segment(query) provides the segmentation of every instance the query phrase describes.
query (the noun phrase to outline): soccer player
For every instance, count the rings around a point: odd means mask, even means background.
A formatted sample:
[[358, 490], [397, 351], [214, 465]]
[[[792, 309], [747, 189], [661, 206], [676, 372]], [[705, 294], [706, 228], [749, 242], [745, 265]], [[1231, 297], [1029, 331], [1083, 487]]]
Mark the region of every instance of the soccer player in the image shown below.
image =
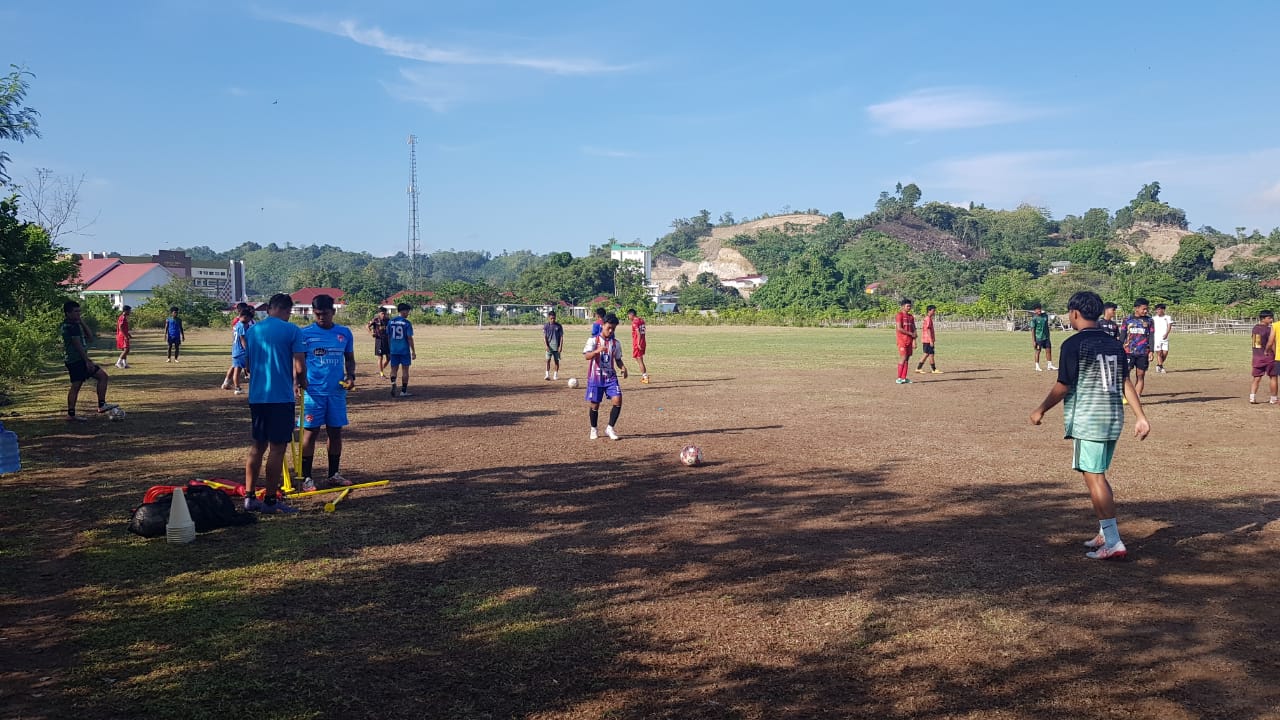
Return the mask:
[[1120, 560], [1127, 557], [1127, 551], [1118, 531], [1113, 493], [1106, 476], [1125, 419], [1121, 396], [1126, 396], [1136, 416], [1135, 435], [1142, 440], [1150, 433], [1150, 426], [1141, 406], [1138, 393], [1126, 377], [1124, 348], [1121, 343], [1096, 326], [1103, 309], [1101, 299], [1095, 292], [1076, 292], [1068, 303], [1068, 320], [1077, 333], [1068, 338], [1061, 347], [1059, 376], [1045, 399], [1030, 416], [1031, 425], [1040, 425], [1045, 412], [1064, 401], [1065, 437], [1074, 441], [1073, 468], [1083, 474], [1099, 524], [1099, 533], [1084, 544], [1092, 550], [1085, 555], [1091, 559]]
[[301, 458], [304, 492], [316, 490], [317, 485], [312, 478], [315, 445], [320, 426], [325, 426], [327, 435], [328, 480], [325, 487], [348, 486], [352, 483], [340, 474], [340, 463], [343, 444], [342, 430], [348, 424], [346, 394], [354, 383], [356, 366], [353, 337], [349, 328], [334, 323], [335, 305], [332, 296], [321, 294], [313, 299], [313, 323], [301, 330], [306, 356], [307, 390], [304, 394], [303, 430]]
[[611, 440], [620, 440], [615, 428], [621, 410], [622, 396], [617, 374], [619, 369], [624, 380], [628, 375], [621, 356], [621, 346], [614, 333], [619, 322], [616, 314], [606, 314], [599, 336], [590, 337], [584, 349], [584, 357], [589, 363], [585, 399], [589, 406], [589, 419], [590, 423], [589, 440], [598, 439], [597, 429], [600, 403], [605, 398], [611, 399], [612, 405], [605, 433]]
[[170, 309], [170, 316], [166, 321], [167, 355], [166, 362], [178, 362], [180, 350], [180, 344], [185, 341], [185, 332], [182, 321], [179, 315], [179, 308], [173, 305]]
[[242, 380], [247, 371], [247, 342], [246, 337], [249, 327], [253, 324], [254, 310], [245, 304], [234, 322], [232, 329], [233, 333], [233, 342], [231, 352], [231, 364], [224, 378], [222, 389], [226, 390], [234, 388], [234, 393], [238, 395], [242, 394]]
[[1044, 313], [1041, 303], [1036, 303], [1033, 308], [1033, 315], [1031, 321], [1033, 336], [1033, 344], [1035, 356], [1035, 368], [1038, 372], [1042, 371], [1040, 364], [1040, 354], [1043, 349], [1047, 360], [1047, 366], [1049, 370], [1059, 369], [1053, 364], [1052, 353], [1052, 345], [1050, 337], [1050, 328], [1049, 317]]
[[1151, 339], [1154, 333], [1154, 324], [1149, 314], [1149, 302], [1146, 298], [1140, 297], [1135, 300], [1133, 313], [1122, 322], [1120, 329], [1120, 340], [1124, 344], [1127, 357], [1127, 367], [1132, 369], [1134, 374], [1134, 387], [1139, 396], [1143, 393], [1145, 382], [1145, 374], [1149, 367], [1152, 351]]
[[[295, 428], [294, 406], [296, 394], [307, 389], [307, 373], [304, 353], [305, 349], [300, 329], [289, 321], [293, 303], [290, 295], [276, 294], [270, 298], [267, 318], [251, 326], [246, 334], [247, 365], [252, 377], [249, 395], [253, 442], [245, 465], [245, 510], [273, 514], [291, 514], [299, 511], [278, 497], [282, 483], [285, 454]], [[254, 486], [266, 455], [265, 500], [259, 501], [254, 491]]]
[[410, 397], [407, 387], [409, 380], [409, 370], [412, 360], [416, 360], [416, 348], [413, 335], [413, 327], [407, 317], [412, 308], [408, 302], [402, 302], [397, 305], [398, 316], [390, 319], [387, 325], [391, 389], [391, 397], [397, 397], [396, 381], [399, 369], [403, 366], [403, 375], [398, 397]]
[[1169, 336], [1173, 320], [1166, 313], [1167, 306], [1163, 303], [1154, 305], [1154, 315], [1152, 319], [1154, 324], [1153, 349], [1157, 365], [1156, 372], [1165, 374], [1164, 364], [1167, 358], [1169, 349]]
[[[546, 373], [543, 380], [558, 380], [558, 372], [560, 364], [564, 330], [562, 324], [558, 323], [556, 312], [552, 311], [547, 313], [547, 322], [543, 327], [546, 352]], [[554, 376], [551, 368], [554, 361]]]
[[1270, 388], [1270, 404], [1274, 405], [1278, 404], [1278, 381], [1275, 357], [1276, 339], [1272, 326], [1274, 321], [1274, 314], [1272, 310], [1264, 310], [1259, 313], [1258, 323], [1253, 327], [1251, 335], [1252, 343], [1252, 381], [1249, 399], [1250, 404], [1256, 404], [1256, 394], [1263, 376], [1268, 376]]
[[629, 309], [626, 313], [631, 322], [633, 357], [637, 362], [642, 374], [640, 381], [643, 385], [650, 383], [644, 358], [647, 346], [646, 333], [646, 324], [643, 318], [640, 318], [634, 309]]
[[387, 334], [387, 326], [390, 320], [390, 316], [386, 307], [381, 307], [375, 317], [366, 325], [374, 341], [374, 352], [378, 359], [379, 367], [379, 376], [385, 378], [385, 371], [389, 364], [390, 360], [389, 340]]
[[913, 382], [907, 377], [910, 357], [913, 352], [916, 341], [916, 334], [915, 319], [911, 312], [913, 303], [908, 299], [902, 299], [900, 310], [895, 317], [895, 333], [899, 359], [896, 384], [909, 384]]
[[1110, 302], [1105, 302], [1103, 308], [1104, 308], [1102, 317], [1098, 321], [1098, 327], [1106, 332], [1110, 333], [1114, 338], [1119, 339], [1120, 333], [1119, 325], [1115, 320], [1115, 314], [1118, 307], [1116, 303]]
[[932, 374], [942, 374], [936, 367], [935, 354], [935, 322], [936, 306], [929, 304], [926, 308], [926, 314], [922, 322], [921, 341], [924, 355], [916, 367], [916, 373], [924, 373], [923, 367], [926, 361], [930, 364]]
[[66, 418], [67, 422], [86, 421], [84, 417], [77, 416], [76, 407], [81, 386], [86, 379], [93, 378], [96, 382], [99, 415], [104, 414], [119, 406], [106, 401], [108, 377], [105, 371], [89, 359], [85, 343], [93, 341], [92, 333], [82, 320], [80, 306], [77, 302], [69, 300], [63, 304], [64, 321], [59, 328], [64, 347], [64, 363], [71, 381], [67, 399], [67, 414]]
[[121, 351], [120, 355], [115, 365], [118, 368], [125, 369], [129, 368], [127, 360], [131, 347], [131, 340], [132, 336], [129, 317], [132, 309], [130, 305], [124, 305], [121, 314], [118, 316], [116, 330], [117, 349]]
[[591, 332], [593, 338], [599, 336], [607, 315], [606, 309], [603, 307], [597, 307], [595, 311], [595, 318], [592, 325]]

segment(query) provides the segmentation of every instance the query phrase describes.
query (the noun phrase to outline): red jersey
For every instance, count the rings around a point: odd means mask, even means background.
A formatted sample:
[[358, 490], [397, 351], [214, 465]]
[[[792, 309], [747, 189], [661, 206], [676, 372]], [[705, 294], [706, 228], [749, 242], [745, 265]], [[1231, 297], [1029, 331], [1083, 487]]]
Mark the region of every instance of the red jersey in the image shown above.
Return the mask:
[[645, 321], [641, 318], [637, 316], [631, 322], [633, 353], [633, 357], [638, 357], [644, 354], [646, 349], [646, 330]]
[[921, 336], [921, 342], [932, 344], [935, 342], [934, 333], [934, 317], [927, 315], [923, 318]]
[[130, 332], [128, 316], [122, 313], [118, 318], [117, 323], [117, 337], [126, 337]]
[[910, 313], [900, 311], [895, 318], [896, 338], [899, 345], [909, 346], [914, 342], [914, 337], [907, 335], [902, 332], [902, 327], [914, 335], [916, 329], [914, 316]]

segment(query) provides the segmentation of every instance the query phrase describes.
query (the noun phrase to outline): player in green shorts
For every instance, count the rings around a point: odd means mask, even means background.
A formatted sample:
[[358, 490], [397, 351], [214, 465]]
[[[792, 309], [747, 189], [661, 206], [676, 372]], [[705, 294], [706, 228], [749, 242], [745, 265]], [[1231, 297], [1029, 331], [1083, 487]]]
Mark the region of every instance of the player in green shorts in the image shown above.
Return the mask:
[[1100, 525], [1098, 535], [1084, 544], [1092, 550], [1086, 556], [1092, 559], [1119, 560], [1128, 556], [1118, 531], [1113, 494], [1106, 475], [1125, 420], [1122, 397], [1126, 397], [1136, 416], [1135, 435], [1142, 440], [1149, 434], [1150, 427], [1134, 388], [1127, 378], [1124, 346], [1096, 322], [1103, 312], [1103, 302], [1095, 292], [1076, 292], [1068, 303], [1068, 319], [1076, 333], [1061, 344], [1058, 377], [1045, 399], [1029, 417], [1033, 425], [1040, 425], [1044, 414], [1060, 402], [1064, 403], [1065, 437], [1074, 440], [1073, 469], [1082, 472]]

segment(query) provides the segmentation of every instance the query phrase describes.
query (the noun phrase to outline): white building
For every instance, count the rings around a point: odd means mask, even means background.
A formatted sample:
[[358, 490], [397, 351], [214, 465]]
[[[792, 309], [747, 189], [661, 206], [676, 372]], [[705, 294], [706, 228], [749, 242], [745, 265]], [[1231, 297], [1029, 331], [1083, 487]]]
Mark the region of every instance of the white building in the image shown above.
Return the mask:
[[165, 285], [174, 279], [175, 275], [167, 268], [157, 263], [120, 263], [115, 265], [81, 290], [80, 295], [86, 297], [98, 295], [108, 297], [114, 307], [118, 310], [125, 306], [138, 307], [151, 297], [154, 288]]

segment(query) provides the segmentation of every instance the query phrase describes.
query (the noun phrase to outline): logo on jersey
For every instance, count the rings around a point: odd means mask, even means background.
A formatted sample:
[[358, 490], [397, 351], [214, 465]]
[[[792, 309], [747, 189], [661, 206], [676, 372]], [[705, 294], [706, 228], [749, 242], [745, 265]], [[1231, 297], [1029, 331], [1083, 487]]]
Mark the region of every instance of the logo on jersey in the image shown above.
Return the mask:
[[327, 349], [322, 347], [314, 348], [313, 354], [317, 357], [324, 357], [327, 353]]

